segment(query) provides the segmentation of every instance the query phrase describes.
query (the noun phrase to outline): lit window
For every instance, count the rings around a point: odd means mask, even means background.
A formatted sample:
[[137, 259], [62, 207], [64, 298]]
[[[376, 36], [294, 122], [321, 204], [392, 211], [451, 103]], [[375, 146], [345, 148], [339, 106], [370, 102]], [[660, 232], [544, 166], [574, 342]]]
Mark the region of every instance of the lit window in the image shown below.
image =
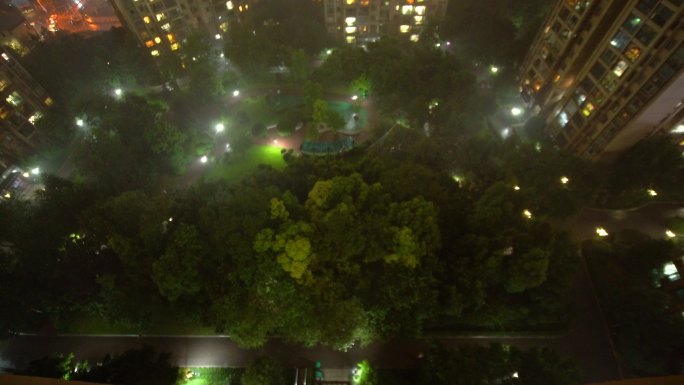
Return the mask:
[[346, 4], [349, 5], [353, 5], [355, 2], [355, 0], [346, 0]]
[[167, 24], [162, 25], [161, 28], [162, 29], [168, 32], [169, 30], [170, 32], [171, 27], [169, 23], [165, 23]]
[[165, 17], [164, 13], [159, 13], [157, 14], [156, 15], [156, 20], [159, 21], [163, 20]]
[[175, 38], [173, 34], [167, 34], [167, 38], [170, 43], [174, 43], [175, 42]]
[[639, 47], [635, 45], [631, 45], [624, 53], [625, 56], [632, 62], [634, 62], [640, 57], [641, 51]]
[[42, 114], [40, 112], [36, 112], [36, 113], [28, 118], [29, 123], [33, 124], [34, 126], [36, 122], [42, 118]]
[[7, 87], [8, 83], [6, 80], [2, 79], [0, 79], [0, 91], [2, 91]]
[[154, 38], [154, 42], [157, 44], [160, 44], [161, 42], [161, 38], [157, 36], [157, 37]]
[[8, 61], [10, 60], [9, 56], [5, 53], [2, 53], [1, 55], [4, 60]]
[[420, 15], [424, 15], [425, 11], [425, 6], [421, 5], [417, 6], [416, 5], [414, 9], [416, 14]]
[[219, 27], [223, 32], [227, 32], [228, 30], [228, 22], [225, 22], [221, 24], [220, 23]]
[[151, 21], [150, 17], [148, 16], [144, 16], [143, 19], [144, 23], [149, 24]]
[[171, 47], [170, 45], [172, 51], [178, 50], [180, 46], [179, 43], [173, 43], [172, 45], [171, 43]]
[[595, 107], [591, 102], [587, 102], [583, 108], [582, 111], [582, 115], [586, 116], [584, 117], [589, 117], [593, 112], [595, 108]]
[[49, 97], [47, 97], [44, 101], [45, 105], [50, 106], [53, 104], [53, 100]]
[[621, 77], [627, 69], [628, 67], [628, 63], [623, 60], [619, 60], [615, 66], [612, 71], [617, 77]]
[[625, 32], [620, 30], [610, 42], [610, 44], [620, 50], [624, 49], [628, 44], [630, 40], [630, 36]]
[[226, 7], [228, 10], [232, 10], [234, 7], [234, 5], [232, 1], [227, 1], [226, 3]]
[[352, 25], [356, 22], [356, 18], [354, 17], [349, 17], [345, 18], [345, 23], [348, 25]]
[[410, 26], [408, 25], [400, 25], [399, 29], [401, 33], [405, 33], [409, 32], [410, 28]]
[[680, 275], [679, 274], [676, 266], [671, 262], [669, 262], [664, 265], [663, 270], [664, 275], [671, 281], [676, 281], [680, 279]]
[[149, 53], [153, 56], [159, 56], [160, 54], [158, 50], [153, 50]]
[[420, 35], [414, 34], [410, 36], [410, 41], [415, 42], [417, 42], [419, 40], [419, 36]]
[[581, 105], [583, 103], [586, 101], [586, 96], [582, 91], [578, 90], [576, 90], [576, 98], [577, 104]]
[[558, 121], [561, 126], [564, 127], [568, 124], [569, 121], [567, 113], [564, 111], [563, 111], [559, 114], [558, 119]]
[[148, 47], [149, 48], [154, 46], [154, 42], [153, 40], [149, 40], [145, 42], [146, 47]]
[[412, 13], [413, 11], [413, 6], [411, 5], [405, 5], [401, 7], [401, 12], [403, 15], [407, 15]]
[[422, 24], [423, 18], [423, 16], [416, 15], [415, 17], [414, 15], [415, 23], [416, 24], [418, 25]]
[[22, 102], [23, 101], [20, 95], [19, 95], [16, 91], [11, 94], [7, 96], [6, 101], [10, 104], [16, 107], [17, 106], [19, 106]]
[[345, 26], [345, 31], [347, 34], [351, 34], [356, 32], [356, 27], [352, 26], [347, 26], [346, 28]]
[[356, 37], [352, 35], [353, 36], [346, 36], [346, 42], [350, 44], [354, 43], [356, 41]]

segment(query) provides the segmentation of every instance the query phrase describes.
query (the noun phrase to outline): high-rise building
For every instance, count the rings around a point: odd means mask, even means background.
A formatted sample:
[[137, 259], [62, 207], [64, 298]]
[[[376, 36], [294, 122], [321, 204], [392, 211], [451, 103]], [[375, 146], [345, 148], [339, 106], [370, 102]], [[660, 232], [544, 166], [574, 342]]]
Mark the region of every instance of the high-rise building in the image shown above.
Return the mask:
[[682, 124], [684, 117], [684, 0], [558, 0], [540, 30], [521, 68], [520, 77], [521, 93], [531, 110], [547, 120], [547, 134], [553, 137], [557, 145], [589, 159], [607, 159], [627, 149], [646, 136], [674, 131], [684, 131]]
[[53, 101], [42, 88], [8, 50], [0, 47], [0, 172], [12, 165], [16, 159], [28, 154], [32, 151], [34, 146], [33, 139], [36, 134], [34, 123], [44, 114], [46, 107], [52, 105]]
[[360, 44], [374, 40], [384, 35], [390, 35], [407, 34], [412, 40], [417, 41], [424, 25], [429, 22], [437, 21], [446, 13], [447, 0], [324, 0], [324, 14], [326, 27], [331, 35], [350, 43], [356, 43]]
[[190, 33], [194, 31], [199, 31], [210, 34], [218, 39], [222, 39], [222, 33], [227, 31], [233, 17], [249, 10], [251, 1], [245, 0], [109, 0], [123, 23], [149, 51], [152, 56], [160, 56], [165, 52], [178, 50]]

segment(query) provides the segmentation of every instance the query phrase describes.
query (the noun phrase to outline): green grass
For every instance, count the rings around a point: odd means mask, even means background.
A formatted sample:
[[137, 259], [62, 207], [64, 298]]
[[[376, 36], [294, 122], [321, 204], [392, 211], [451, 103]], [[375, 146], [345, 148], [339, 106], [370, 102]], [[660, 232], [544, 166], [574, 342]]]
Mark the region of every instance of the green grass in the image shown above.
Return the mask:
[[193, 372], [193, 376], [189, 379], [183, 378], [178, 381], [177, 385], [228, 385], [239, 384], [243, 370], [234, 368], [221, 368], [199, 367], [191, 367], [189, 368], [182, 368], [182, 374]]
[[249, 148], [243, 155], [233, 154], [231, 161], [218, 163], [211, 168], [205, 175], [206, 180], [213, 180], [236, 181], [254, 172], [260, 164], [269, 165], [274, 168], [281, 169], [285, 167], [285, 163], [280, 152], [281, 148], [275, 146], [257, 145]]

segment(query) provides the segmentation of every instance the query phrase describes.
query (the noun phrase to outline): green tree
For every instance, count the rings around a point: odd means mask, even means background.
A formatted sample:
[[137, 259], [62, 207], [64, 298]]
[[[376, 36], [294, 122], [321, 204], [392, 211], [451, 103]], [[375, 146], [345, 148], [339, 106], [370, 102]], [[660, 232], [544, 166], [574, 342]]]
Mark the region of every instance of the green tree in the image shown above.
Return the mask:
[[284, 385], [286, 382], [284, 369], [278, 362], [271, 358], [267, 357], [259, 357], [247, 368], [241, 378], [241, 385]]
[[549, 263], [549, 256], [547, 251], [537, 248], [535, 248], [521, 255], [514, 255], [510, 257], [510, 263], [508, 269], [508, 275], [507, 290], [514, 293], [523, 291], [527, 289], [539, 286], [546, 280]]
[[170, 243], [165, 252], [152, 266], [152, 276], [162, 295], [172, 301], [195, 294], [201, 289], [199, 265], [204, 253], [203, 244], [198, 232], [193, 226], [182, 224], [175, 229]]

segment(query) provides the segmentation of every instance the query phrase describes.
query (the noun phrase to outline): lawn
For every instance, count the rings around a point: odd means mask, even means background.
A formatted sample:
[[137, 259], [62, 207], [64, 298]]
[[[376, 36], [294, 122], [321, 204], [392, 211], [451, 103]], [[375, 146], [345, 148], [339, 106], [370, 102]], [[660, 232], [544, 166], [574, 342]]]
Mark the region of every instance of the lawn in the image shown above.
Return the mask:
[[[186, 378], [181, 379], [178, 383], [178, 385], [224, 385], [239, 384], [243, 370], [234, 368], [221, 368], [199, 367], [191, 367], [189, 368], [183, 368], [182, 372]], [[188, 380], [187, 373], [192, 372], [192, 374]]]
[[205, 174], [205, 178], [210, 181], [214, 180], [235, 181], [240, 179], [254, 172], [260, 164], [268, 165], [277, 169], [281, 169], [285, 167], [285, 163], [280, 152], [281, 147], [262, 145], [256, 145], [251, 147], [242, 155], [234, 154], [230, 160], [226, 162], [220, 162], [216, 164]]

